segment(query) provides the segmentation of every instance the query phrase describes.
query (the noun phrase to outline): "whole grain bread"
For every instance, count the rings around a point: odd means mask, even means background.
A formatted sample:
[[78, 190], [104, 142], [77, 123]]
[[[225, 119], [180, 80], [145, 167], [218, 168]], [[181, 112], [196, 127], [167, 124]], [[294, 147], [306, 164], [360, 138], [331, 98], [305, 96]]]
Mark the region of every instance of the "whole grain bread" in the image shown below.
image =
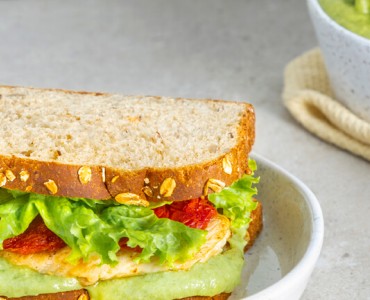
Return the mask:
[[0, 141], [0, 186], [5, 188], [53, 195], [99, 199], [103, 200], [116, 197], [117, 201], [133, 203], [140, 201], [183, 200], [200, 197], [230, 184], [248, 171], [248, 156], [255, 137], [255, 117], [252, 105], [245, 103], [204, 99], [198, 100], [144, 96], [126, 96], [114, 94], [67, 91], [63, 90], [0, 86], [0, 130], [2, 134]]
[[[60, 293], [56, 293], [46, 294], [34, 296], [28, 296], [16, 298], [9, 298], [0, 296], [0, 300], [2, 298], [5, 300], [61, 300], [59, 299], [68, 300], [89, 300], [90, 298], [88, 292], [82, 289], [80, 290]], [[263, 226], [263, 211], [262, 204], [258, 201], [258, 206], [251, 214], [251, 220], [246, 236], [248, 242], [243, 251], [248, 251], [253, 245], [261, 230]], [[222, 294], [211, 296], [196, 296], [183, 298], [178, 300], [224, 300], [229, 299], [230, 293], [220, 293]]]

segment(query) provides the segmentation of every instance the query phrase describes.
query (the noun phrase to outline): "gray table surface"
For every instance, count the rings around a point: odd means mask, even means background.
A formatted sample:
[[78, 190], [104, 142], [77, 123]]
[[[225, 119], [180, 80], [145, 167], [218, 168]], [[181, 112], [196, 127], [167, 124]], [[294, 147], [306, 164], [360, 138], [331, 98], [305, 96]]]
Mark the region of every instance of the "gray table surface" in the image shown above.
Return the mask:
[[202, 0], [176, 0], [96, 1], [0, 0], [0, 84], [116, 92], [128, 94], [143, 94], [240, 100], [254, 103], [257, 115], [257, 138], [254, 151], [277, 163], [305, 182], [317, 196], [323, 209], [326, 230], [323, 250], [303, 299], [370, 299], [370, 163], [354, 156], [320, 140], [299, 126], [283, 106], [281, 99], [284, 66], [293, 58], [317, 45], [304, 0]]

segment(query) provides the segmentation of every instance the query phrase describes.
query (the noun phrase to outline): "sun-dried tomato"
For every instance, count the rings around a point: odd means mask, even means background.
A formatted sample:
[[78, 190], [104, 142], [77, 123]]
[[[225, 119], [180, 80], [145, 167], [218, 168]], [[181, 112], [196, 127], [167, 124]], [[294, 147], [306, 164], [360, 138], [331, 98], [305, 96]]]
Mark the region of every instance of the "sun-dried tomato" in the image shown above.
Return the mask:
[[213, 205], [206, 199], [197, 198], [199, 199], [195, 199], [184, 201], [176, 201], [169, 205], [162, 206], [154, 209], [155, 214], [160, 218], [168, 218], [172, 220], [180, 222], [192, 228], [205, 229], [208, 225], [209, 221], [217, 214], [217, 211]]
[[50, 251], [57, 250], [65, 246], [65, 242], [47, 228], [43, 221], [41, 217], [37, 216], [31, 223], [27, 230], [23, 233], [15, 237], [10, 238], [6, 239], [3, 243], [3, 249], [9, 251], [14, 252], [20, 254], [32, 254], [45, 251]]
[[132, 248], [128, 246], [127, 247], [128, 238], [121, 238], [119, 242], [119, 245], [122, 250], [127, 250], [127, 249], [132, 251], [140, 253], [142, 250], [143, 249], [138, 246], [134, 248]]

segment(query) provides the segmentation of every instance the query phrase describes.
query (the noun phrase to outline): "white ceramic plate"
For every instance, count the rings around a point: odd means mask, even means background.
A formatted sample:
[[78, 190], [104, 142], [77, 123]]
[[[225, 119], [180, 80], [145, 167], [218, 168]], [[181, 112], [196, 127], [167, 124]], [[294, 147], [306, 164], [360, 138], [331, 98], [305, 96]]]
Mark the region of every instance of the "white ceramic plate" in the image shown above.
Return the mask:
[[298, 179], [275, 164], [270, 162], [255, 153], [252, 157], [256, 160], [258, 167], [256, 174], [261, 177], [258, 186], [258, 200], [263, 204], [264, 228], [255, 244], [246, 255], [246, 264], [242, 276], [242, 282], [229, 299], [263, 300], [274, 299], [299, 299], [303, 292], [319, 256], [323, 242], [324, 224], [321, 208], [314, 194]]

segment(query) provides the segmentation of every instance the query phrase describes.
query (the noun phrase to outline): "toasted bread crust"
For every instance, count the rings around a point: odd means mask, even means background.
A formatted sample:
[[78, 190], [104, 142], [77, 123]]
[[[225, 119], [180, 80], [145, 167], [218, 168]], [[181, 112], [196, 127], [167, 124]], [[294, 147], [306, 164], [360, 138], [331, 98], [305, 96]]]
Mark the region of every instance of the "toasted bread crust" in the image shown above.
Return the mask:
[[[244, 174], [249, 172], [248, 165], [248, 155], [255, 140], [255, 116], [253, 106], [246, 103], [238, 103], [244, 106], [244, 111], [241, 116], [237, 130], [237, 135], [235, 144], [229, 151], [214, 159], [191, 165], [186, 165], [174, 168], [146, 168], [134, 170], [120, 169], [107, 165], [90, 165], [92, 176], [88, 183], [82, 183], [79, 177], [78, 172], [83, 165], [77, 165], [67, 164], [56, 161], [42, 161], [20, 156], [10, 156], [0, 155], [0, 187], [43, 194], [52, 194], [56, 196], [81, 197], [102, 200], [110, 199], [121, 193], [135, 194], [149, 201], [159, 201], [163, 200], [174, 201], [198, 198], [204, 194], [205, 185], [209, 179], [216, 179], [221, 181], [227, 186]], [[172, 192], [166, 195], [160, 194], [160, 188], [165, 178], [172, 178], [177, 185]], [[53, 90], [68, 94], [90, 95], [96, 97], [109, 94], [100, 93]], [[49, 179], [55, 183], [56, 188], [51, 191], [45, 184]], [[20, 175], [21, 171], [29, 173], [27, 180], [22, 180]], [[232, 168], [225, 170], [225, 159]], [[218, 100], [202, 100], [202, 101], [227, 102]], [[6, 172], [14, 175], [7, 179]]]
[[[27, 296], [16, 298], [9, 298], [0, 296], [0, 300], [2, 299], [13, 300], [62, 300], [89, 300], [90, 298], [86, 290], [80, 289], [82, 290], [78, 290], [67, 292], [45, 294], [34, 296]], [[251, 222], [246, 236], [249, 240], [247, 245], [244, 250], [246, 251], [250, 249], [253, 245], [261, 230], [263, 226], [263, 222], [262, 205], [258, 202], [257, 208], [252, 212], [251, 217], [252, 221]], [[195, 296], [178, 299], [176, 300], [227, 300], [231, 293], [220, 293], [222, 294], [211, 296]]]
[[190, 297], [179, 299], [177, 300], [224, 300], [228, 299], [231, 294], [232, 293], [221, 293], [221, 294], [213, 296], [196, 296]]
[[262, 205], [259, 201], [257, 206], [256, 208], [251, 214], [251, 222], [250, 222], [246, 236], [246, 239], [249, 239], [247, 244], [244, 249], [245, 253], [246, 252], [253, 246], [256, 239], [261, 231], [263, 227], [263, 209]]
[[0, 297], [0, 299], [15, 300], [89, 300], [90, 298], [87, 291], [83, 289], [79, 290], [64, 292], [48, 294], [42, 294], [34, 296], [26, 296], [14, 298]]
[[[23, 170], [29, 173], [28, 181], [22, 181], [19, 175], [12, 181], [7, 181], [3, 188], [38, 193], [47, 195], [51, 193], [45, 185], [49, 180], [53, 180], [57, 186], [57, 190], [54, 196], [79, 197], [101, 200], [111, 199], [121, 193], [133, 193], [149, 201], [158, 201], [162, 200], [179, 201], [197, 198], [203, 195], [206, 182], [210, 179], [216, 179], [221, 181], [227, 186], [239, 178], [245, 173], [249, 173], [248, 164], [247, 150], [240, 150], [246, 148], [241, 142], [237, 148], [231, 150], [228, 154], [211, 161], [200, 164], [186, 166], [174, 169], [159, 169], [150, 168], [132, 171], [99, 166], [89, 166], [92, 172], [91, 181], [87, 184], [82, 184], [77, 174], [82, 165], [67, 165], [56, 162], [45, 162], [15, 157], [0, 157], [0, 169], [9, 170], [14, 174], [20, 174]], [[164, 198], [160, 193], [160, 186], [166, 178], [172, 178], [176, 183], [176, 188], [170, 196]], [[223, 160], [226, 156], [232, 165], [233, 174], [226, 174], [223, 169]], [[143, 189], [147, 186], [151, 189], [152, 195], [144, 194]]]

